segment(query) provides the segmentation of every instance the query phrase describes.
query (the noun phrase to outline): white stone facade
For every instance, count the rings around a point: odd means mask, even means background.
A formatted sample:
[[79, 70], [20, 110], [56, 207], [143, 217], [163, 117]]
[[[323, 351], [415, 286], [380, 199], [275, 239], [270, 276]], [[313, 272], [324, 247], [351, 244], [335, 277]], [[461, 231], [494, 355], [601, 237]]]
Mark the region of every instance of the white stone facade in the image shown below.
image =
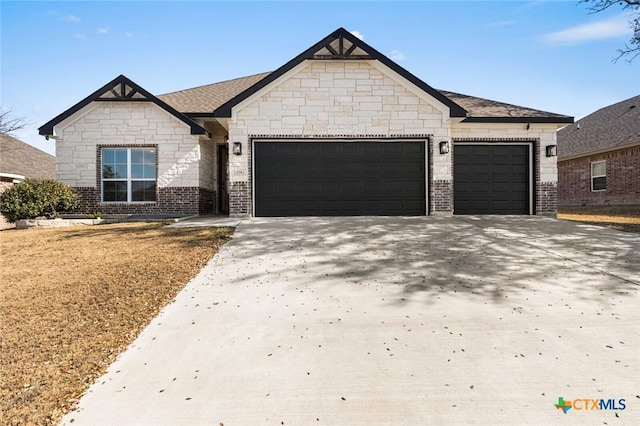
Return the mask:
[[200, 141], [198, 136], [191, 135], [189, 127], [151, 102], [94, 102], [56, 127], [56, 175], [57, 179], [73, 187], [95, 187], [97, 183], [97, 146], [148, 146], [157, 145], [158, 187], [196, 187], [204, 185], [213, 190], [213, 179], [201, 176], [200, 168], [209, 169], [213, 160], [213, 149], [210, 141]]
[[[321, 137], [329, 139], [339, 137], [369, 137], [384, 138], [411, 137], [422, 138], [431, 134], [435, 140], [448, 140], [450, 133], [449, 119], [445, 108], [428, 95], [376, 61], [333, 61], [306, 61], [266, 88], [234, 108], [234, 116], [229, 122], [229, 136], [231, 141], [240, 141], [246, 147], [251, 136], [296, 137]], [[243, 156], [231, 156], [230, 181], [248, 181], [248, 150], [244, 149]], [[438, 165], [434, 169], [435, 179], [450, 177], [450, 161], [445, 158], [437, 158]]]
[[556, 163], [557, 157], [546, 157], [546, 146], [551, 145], [556, 145], [556, 133], [558, 126], [554, 124], [528, 124], [524, 123], [504, 124], [464, 123], [459, 123], [453, 127], [451, 134], [453, 139], [501, 140], [535, 140], [539, 141], [538, 152], [539, 164], [540, 168], [539, 181], [557, 183], [557, 170]]

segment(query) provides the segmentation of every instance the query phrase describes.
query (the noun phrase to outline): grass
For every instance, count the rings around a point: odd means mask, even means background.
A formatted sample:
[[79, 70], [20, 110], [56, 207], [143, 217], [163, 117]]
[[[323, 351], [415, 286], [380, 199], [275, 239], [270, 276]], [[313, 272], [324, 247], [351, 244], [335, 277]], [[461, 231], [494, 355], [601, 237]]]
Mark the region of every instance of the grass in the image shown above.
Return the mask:
[[93, 381], [102, 374], [113, 360], [204, 265], [231, 236], [232, 228], [166, 228], [159, 224], [117, 224], [98, 226], [40, 230], [14, 230], [0, 232], [0, 354], [0, 424], [55, 424], [73, 405]]
[[574, 221], [603, 226], [613, 229], [629, 232], [640, 233], [640, 205], [629, 205], [625, 206], [561, 206], [558, 210], [558, 219]]

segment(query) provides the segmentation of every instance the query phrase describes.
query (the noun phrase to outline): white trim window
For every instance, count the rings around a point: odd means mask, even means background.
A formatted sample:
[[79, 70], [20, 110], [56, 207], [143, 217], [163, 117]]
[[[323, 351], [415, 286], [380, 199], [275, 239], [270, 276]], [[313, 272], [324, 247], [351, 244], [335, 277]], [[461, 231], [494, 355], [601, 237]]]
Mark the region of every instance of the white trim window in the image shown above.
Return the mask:
[[606, 161], [600, 161], [591, 163], [591, 188], [592, 192], [598, 191], [602, 191], [606, 190], [606, 176], [607, 172], [606, 167]]
[[156, 148], [101, 148], [101, 167], [102, 201], [118, 203], [135, 202], [156, 202]]

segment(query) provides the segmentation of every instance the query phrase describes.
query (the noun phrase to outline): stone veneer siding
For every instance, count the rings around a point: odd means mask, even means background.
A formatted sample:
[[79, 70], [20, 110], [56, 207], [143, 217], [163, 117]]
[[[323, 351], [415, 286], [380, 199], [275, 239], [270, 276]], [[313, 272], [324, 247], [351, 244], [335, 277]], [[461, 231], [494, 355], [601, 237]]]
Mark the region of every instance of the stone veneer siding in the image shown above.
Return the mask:
[[[575, 205], [640, 205], [640, 146], [632, 147], [574, 159], [558, 161], [559, 184], [558, 191], [558, 204], [564, 206]], [[607, 188], [603, 191], [591, 191], [591, 162], [606, 161], [607, 167]]]
[[[229, 142], [242, 142], [244, 153], [240, 156], [230, 155], [230, 203], [231, 215], [243, 215], [252, 214], [251, 197], [251, 139], [258, 136], [266, 138], [324, 138], [328, 140], [345, 138], [354, 139], [375, 138], [379, 139], [406, 138], [426, 139], [424, 135], [433, 135], [435, 141], [449, 139], [450, 131], [442, 111], [433, 106], [436, 102], [376, 61], [311, 61], [300, 65], [276, 82], [235, 108], [233, 118], [229, 123]], [[434, 158], [433, 172], [428, 177], [437, 181], [450, 179], [450, 155]]]
[[[214, 175], [215, 149], [213, 142], [189, 133], [191, 128], [151, 102], [127, 102], [95, 102], [55, 128], [59, 137], [56, 141], [56, 178], [76, 189], [80, 198], [79, 213], [90, 213], [99, 211], [105, 214], [143, 214], [178, 215], [212, 214], [217, 207]], [[101, 148], [154, 148], [156, 152], [157, 188], [156, 203], [101, 203]]]

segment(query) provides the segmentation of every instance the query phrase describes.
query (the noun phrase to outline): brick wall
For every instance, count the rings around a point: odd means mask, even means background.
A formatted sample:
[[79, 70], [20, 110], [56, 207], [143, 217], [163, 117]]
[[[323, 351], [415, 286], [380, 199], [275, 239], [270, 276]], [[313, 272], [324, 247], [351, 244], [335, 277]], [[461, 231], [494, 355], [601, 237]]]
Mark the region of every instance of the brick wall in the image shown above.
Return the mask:
[[101, 194], [99, 189], [92, 187], [75, 187], [74, 190], [78, 193], [79, 199], [78, 208], [72, 212], [85, 214], [99, 211], [105, 214], [141, 214], [186, 216], [184, 215], [212, 214], [215, 210], [215, 191], [206, 188], [190, 187], [172, 187], [158, 188], [156, 203], [100, 203]]
[[557, 201], [557, 184], [554, 182], [536, 182], [536, 214], [541, 215], [556, 215], [558, 202]]
[[[569, 160], [563, 160], [558, 162], [559, 179], [558, 184], [558, 205], [619, 205], [640, 204], [640, 146], [628, 148]], [[607, 167], [607, 176], [606, 183], [607, 187], [605, 191], [591, 191], [591, 162], [606, 161]]]
[[246, 216], [251, 214], [249, 207], [250, 205], [249, 186], [248, 182], [231, 182], [229, 193], [230, 203], [229, 210], [230, 208], [230, 216]]

